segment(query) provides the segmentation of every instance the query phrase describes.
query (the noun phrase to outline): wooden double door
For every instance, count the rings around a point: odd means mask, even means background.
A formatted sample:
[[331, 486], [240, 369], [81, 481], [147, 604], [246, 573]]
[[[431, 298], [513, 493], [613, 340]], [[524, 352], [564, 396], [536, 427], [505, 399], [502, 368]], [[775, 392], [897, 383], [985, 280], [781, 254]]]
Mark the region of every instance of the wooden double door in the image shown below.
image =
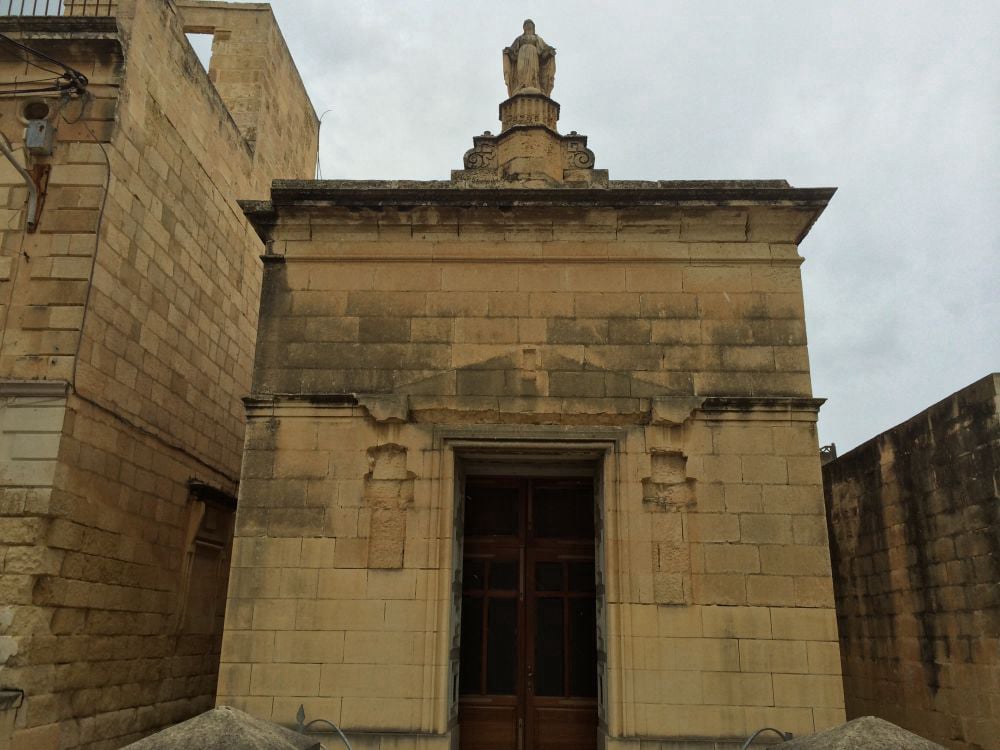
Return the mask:
[[592, 479], [500, 478], [468, 478], [465, 489], [459, 716], [461, 750], [585, 750], [596, 748], [598, 727], [594, 485]]

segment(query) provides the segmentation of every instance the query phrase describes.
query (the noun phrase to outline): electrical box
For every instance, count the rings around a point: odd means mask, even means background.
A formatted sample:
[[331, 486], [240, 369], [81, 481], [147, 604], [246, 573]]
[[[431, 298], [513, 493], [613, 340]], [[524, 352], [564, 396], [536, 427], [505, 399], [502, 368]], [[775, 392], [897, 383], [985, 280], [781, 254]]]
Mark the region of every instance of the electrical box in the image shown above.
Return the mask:
[[26, 148], [29, 154], [37, 156], [47, 156], [52, 154], [55, 132], [56, 128], [52, 122], [44, 119], [28, 119], [25, 134]]

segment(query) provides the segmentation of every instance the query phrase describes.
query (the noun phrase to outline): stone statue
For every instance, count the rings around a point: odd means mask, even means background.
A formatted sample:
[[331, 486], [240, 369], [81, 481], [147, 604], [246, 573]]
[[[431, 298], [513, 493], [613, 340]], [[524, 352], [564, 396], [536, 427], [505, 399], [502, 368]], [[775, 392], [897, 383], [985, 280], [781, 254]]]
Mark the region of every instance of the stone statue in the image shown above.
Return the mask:
[[507, 48], [503, 50], [504, 79], [510, 96], [520, 93], [539, 93], [549, 96], [553, 87], [555, 72], [555, 48], [546, 44], [542, 38], [536, 34], [534, 22], [529, 19], [524, 21], [522, 34]]

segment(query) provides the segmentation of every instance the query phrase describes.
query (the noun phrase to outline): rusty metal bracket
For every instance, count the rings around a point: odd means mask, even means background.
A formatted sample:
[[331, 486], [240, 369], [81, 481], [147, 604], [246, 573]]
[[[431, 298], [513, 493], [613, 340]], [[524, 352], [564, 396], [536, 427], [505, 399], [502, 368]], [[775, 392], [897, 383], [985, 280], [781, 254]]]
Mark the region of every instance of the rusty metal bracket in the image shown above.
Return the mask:
[[34, 233], [37, 231], [40, 218], [44, 205], [51, 168], [51, 164], [34, 164], [28, 171], [37, 191], [37, 197], [34, 209], [34, 215], [26, 228], [28, 233]]

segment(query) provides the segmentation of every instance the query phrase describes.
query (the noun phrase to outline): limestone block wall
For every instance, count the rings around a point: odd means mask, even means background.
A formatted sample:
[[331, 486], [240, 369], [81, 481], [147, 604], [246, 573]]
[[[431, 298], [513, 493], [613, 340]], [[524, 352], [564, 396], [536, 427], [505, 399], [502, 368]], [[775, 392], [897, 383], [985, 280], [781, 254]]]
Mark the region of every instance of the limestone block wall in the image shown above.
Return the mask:
[[824, 466], [823, 475], [828, 509], [848, 716], [878, 715], [951, 748], [1000, 748], [1000, 693], [1000, 535], [998, 484], [1000, 480], [1000, 375], [991, 374]]
[[[447, 625], [439, 620], [451, 601], [450, 574], [441, 570], [441, 559], [450, 551], [451, 519], [439, 499], [432, 464], [436, 459], [427, 432], [411, 426], [376, 426], [359, 407], [302, 408], [283, 409], [281, 418], [252, 418], [249, 422], [238, 535], [235, 542], [218, 701], [285, 724], [294, 724], [297, 707], [304, 703], [308, 718], [327, 718], [352, 729], [369, 728], [393, 732], [444, 731], [447, 650], [441, 652]], [[413, 474], [404, 522], [394, 530], [404, 555], [389, 570], [376, 567], [380, 538], [373, 520], [380, 506], [365, 494], [376, 465], [370, 451], [384, 445], [398, 446], [406, 472]]]
[[[120, 386], [101, 395], [112, 400], [112, 408], [153, 427], [235, 477], [238, 472], [243, 431], [240, 396], [248, 392], [260, 285], [260, 245], [237, 208], [236, 198], [265, 194], [273, 176], [312, 174], [316, 145], [304, 120], [302, 140], [286, 141], [283, 154], [255, 153], [184, 39], [187, 18], [171, 3], [133, 4], [133, 16], [118, 19], [129, 28], [129, 37], [159, 40], [127, 47], [119, 125], [109, 153], [114, 177], [105, 210], [107, 219], [97, 263], [78, 369], [78, 391], [98, 392], [110, 377]], [[313, 111], [297, 77], [273, 82], [276, 98], [296, 99], [301, 118]], [[214, 4], [219, 15], [226, 10], [225, 4]]]
[[[254, 387], [256, 392], [405, 392], [476, 396], [496, 395], [607, 398], [630, 398], [667, 394], [809, 396], [810, 388], [798, 255], [794, 243], [767, 241], [776, 230], [764, 223], [747, 237], [748, 210], [612, 209], [581, 208], [519, 209], [431, 207], [401, 210], [389, 205], [379, 210], [331, 206], [320, 215], [290, 212], [274, 236], [267, 276]], [[789, 218], [784, 239], [801, 229], [798, 218]]]
[[[52, 156], [33, 160], [50, 169], [41, 220], [35, 234], [25, 232], [25, 207], [28, 193], [23, 178], [6, 159], [0, 159], [0, 190], [5, 198], [5, 219], [1, 234], [0, 317], [4, 337], [0, 341], [0, 377], [23, 380], [49, 379], [67, 381], [71, 379], [91, 270], [97, 220], [109, 171], [97, 141], [106, 142], [111, 134], [119, 93], [118, 78], [122, 61], [118, 44], [106, 34], [83, 45], [67, 38], [57, 44], [67, 64], [76, 67], [93, 81], [90, 100], [85, 110], [77, 102], [60, 109], [58, 98], [34, 98], [50, 104], [52, 123], [58, 126], [59, 145]], [[25, 121], [21, 112], [27, 97], [1, 99], [2, 134], [11, 145], [18, 163], [25, 168], [34, 165], [23, 151]], [[0, 61], [6, 80], [32, 79], [37, 71], [6, 51]]]
[[[18, 662], [20, 653], [29, 642], [21, 636], [36, 627], [36, 617], [32, 605], [34, 577], [37, 573], [56, 569], [59, 564], [58, 556], [44, 544], [48, 525], [38, 514], [49, 506], [56, 469], [60, 438], [66, 414], [66, 389], [64, 384], [4, 383], [0, 385], [0, 475], [6, 484], [17, 485], [16, 489], [5, 487], [0, 494], [0, 677], [5, 680], [8, 675], [4, 665]], [[0, 750], [9, 750], [17, 712], [8, 708], [22, 701], [16, 693], [7, 691], [0, 712]]]
[[[804, 735], [843, 721], [843, 697], [813, 412], [765, 412], [748, 418], [719, 403], [680, 427], [641, 427], [607, 413], [620, 439], [610, 458], [621, 470], [606, 482], [604, 555], [608, 701], [604, 717], [615, 748], [663, 738], [711, 737], [736, 742], [766, 724]], [[454, 457], [435, 443], [434, 434], [445, 429], [431, 413], [410, 412], [411, 424], [379, 424], [364, 407], [274, 400], [253, 407], [249, 421], [218, 701], [290, 725], [300, 704], [308, 716], [338, 722], [361, 747], [378, 747], [384, 733], [407, 733], [447, 748], [450, 730], [451, 588], [456, 553]], [[374, 521], [382, 505], [368, 490], [380, 445], [403, 453], [409, 490], [399, 489], [401, 523], [390, 533], [403, 555], [395, 565], [376, 559], [386, 542]], [[647, 495], [658, 454], [670, 450], [685, 455], [684, 481], [695, 487], [689, 506], [670, 510]], [[521, 426], [479, 425], [482, 439], [567, 439], [589, 430], [536, 425], [523, 414]], [[475, 416], [455, 414], [457, 420], [474, 422]]]
[[66, 387], [60, 384], [5, 384], [0, 387], [0, 472], [6, 484], [17, 485], [17, 489], [5, 489], [0, 497], [0, 569], [3, 573], [1, 602], [4, 606], [0, 620], [0, 663], [5, 663], [20, 650], [23, 645], [16, 634], [22, 627], [29, 628], [32, 612], [22, 606], [31, 604], [33, 576], [42, 570], [51, 570], [58, 561], [43, 543], [47, 526], [36, 510], [48, 507], [55, 478], [60, 440], [66, 416]]
[[[655, 739], [712, 738], [739, 742], [760, 727], [773, 724], [801, 736], [843, 721], [843, 702], [825, 530], [820, 504], [818, 459], [808, 450], [815, 439], [814, 415], [807, 408], [779, 414], [764, 408], [754, 414], [710, 399], [682, 426], [632, 428], [621, 448], [621, 475], [605, 501], [605, 584], [607, 588], [610, 703], [607, 720], [610, 747], [635, 747], [636, 737], [656, 748]], [[684, 457], [683, 477], [693, 491], [679, 507], [672, 504], [678, 493], [651, 495], [648, 475], [656, 473], [657, 458], [669, 451]]]
[[[0, 684], [24, 689], [27, 697], [16, 713], [11, 741], [15, 748], [115, 747], [213, 705], [233, 518], [223, 499], [236, 493], [243, 438], [242, 396], [249, 390], [259, 295], [261, 245], [241, 213], [236, 198], [264, 194], [272, 176], [310, 176], [315, 158], [315, 118], [298, 78], [273, 75], [260, 92], [276, 86], [285, 108], [298, 104], [303, 139], [254, 151], [185, 39], [186, 19], [172, 0], [119, 3], [116, 17], [7, 19], [6, 32], [87, 74], [91, 98], [53, 106], [57, 135], [52, 156], [25, 159], [19, 98], [0, 101], [0, 129], [26, 165], [52, 167], [37, 233], [25, 232], [23, 180], [2, 161], [0, 175], [10, 215], [2, 238], [0, 379], [15, 400], [24, 381], [55, 384], [64, 396], [54, 472], [41, 489], [15, 474], [3, 475], [0, 504], [4, 523], [37, 528], [31, 542], [40, 558], [33, 570], [8, 555], [4, 577], [18, 575], [23, 596], [0, 604], [0, 634], [14, 649], [0, 652]], [[33, 73], [10, 56], [0, 62], [6, 81]]]

